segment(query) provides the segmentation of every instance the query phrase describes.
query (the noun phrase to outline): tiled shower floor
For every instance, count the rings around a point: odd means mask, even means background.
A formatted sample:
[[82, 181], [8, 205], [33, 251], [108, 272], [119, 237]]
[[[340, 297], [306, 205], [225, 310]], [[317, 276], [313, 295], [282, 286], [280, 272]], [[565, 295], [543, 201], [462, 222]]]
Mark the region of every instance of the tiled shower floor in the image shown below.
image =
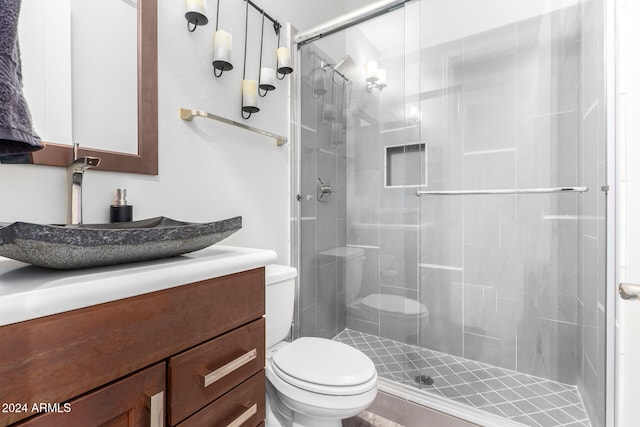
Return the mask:
[[[451, 399], [533, 427], [578, 426], [590, 426], [581, 398], [576, 387], [446, 354], [347, 329], [340, 333], [334, 339], [357, 348], [365, 353], [374, 361], [379, 376], [393, 381], [414, 386], [426, 392]], [[433, 381], [433, 385], [420, 385], [413, 380], [420, 375], [429, 376]]]

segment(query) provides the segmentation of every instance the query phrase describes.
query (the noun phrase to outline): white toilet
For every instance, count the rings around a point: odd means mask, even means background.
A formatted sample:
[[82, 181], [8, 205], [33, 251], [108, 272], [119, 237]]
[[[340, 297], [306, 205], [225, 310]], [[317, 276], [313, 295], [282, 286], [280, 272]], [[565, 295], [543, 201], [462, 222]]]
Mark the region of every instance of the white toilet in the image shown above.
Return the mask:
[[266, 366], [267, 388], [267, 413], [266, 426], [332, 427], [341, 426], [341, 420], [354, 416], [369, 406], [377, 394], [377, 374], [373, 362], [363, 353], [352, 347], [329, 339], [305, 337], [289, 342], [283, 341], [289, 333], [293, 317], [296, 268], [269, 264], [266, 268], [266, 336], [267, 355]]

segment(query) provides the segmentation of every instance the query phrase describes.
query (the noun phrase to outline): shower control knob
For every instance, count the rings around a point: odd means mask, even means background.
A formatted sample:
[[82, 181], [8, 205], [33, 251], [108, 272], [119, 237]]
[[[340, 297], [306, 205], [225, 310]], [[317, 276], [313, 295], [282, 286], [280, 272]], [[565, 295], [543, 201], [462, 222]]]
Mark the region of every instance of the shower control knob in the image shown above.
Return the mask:
[[330, 201], [333, 193], [335, 192], [331, 185], [325, 184], [320, 177], [319, 179], [318, 177], [317, 198], [318, 201], [326, 203]]

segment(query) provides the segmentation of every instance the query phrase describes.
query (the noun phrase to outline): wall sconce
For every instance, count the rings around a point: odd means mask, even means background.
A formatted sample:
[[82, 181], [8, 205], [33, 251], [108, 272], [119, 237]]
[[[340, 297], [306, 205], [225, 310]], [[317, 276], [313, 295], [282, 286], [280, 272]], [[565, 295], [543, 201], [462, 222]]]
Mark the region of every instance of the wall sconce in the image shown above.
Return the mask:
[[387, 81], [386, 70], [384, 69], [378, 68], [378, 63], [375, 61], [369, 61], [366, 66], [366, 73], [367, 89], [370, 93], [375, 87], [381, 91], [387, 86], [386, 81]]
[[366, 64], [366, 78], [367, 82], [374, 82], [377, 80], [378, 64], [376, 61], [371, 61]]
[[268, 92], [275, 89], [276, 72], [273, 68], [267, 67], [261, 67], [260, 76], [260, 81], [259, 88], [265, 91], [264, 94], [260, 94], [261, 98], [262, 97], [266, 96]]
[[260, 111], [258, 104], [258, 82], [255, 80], [251, 80], [243, 79], [242, 84], [242, 115], [243, 119], [249, 119], [253, 113], [256, 113]]
[[[263, 10], [262, 15], [261, 40], [260, 45], [260, 63], [259, 67], [260, 71], [259, 76], [259, 86], [258, 93], [260, 97], [265, 97], [268, 93], [276, 88], [275, 84], [276, 80], [276, 73], [274, 69], [269, 67], [262, 67], [263, 46], [264, 36], [264, 31], [265, 13]], [[276, 27], [274, 23], [274, 27], [278, 33], [279, 31], [279, 27]], [[261, 89], [265, 92], [260, 92]]]
[[196, 28], [200, 25], [201, 26], [208, 24], [208, 19], [205, 14], [205, 0], [185, 0], [185, 17], [187, 21], [187, 27], [189, 32], [194, 32]]
[[386, 70], [384, 69], [378, 69], [378, 71], [377, 75], [378, 79], [376, 83], [377, 85], [376, 87], [380, 90], [384, 89], [387, 85], [386, 83], [387, 79]]
[[223, 72], [232, 70], [233, 66], [231, 61], [232, 51], [232, 35], [223, 30], [218, 30], [218, 24], [220, 12], [219, 13], [220, 0], [217, 0], [216, 23], [216, 30], [214, 34], [214, 58], [212, 62], [212, 65], [214, 69], [214, 76], [218, 77], [222, 76]]
[[283, 80], [286, 75], [292, 73], [293, 71], [292, 63], [291, 58], [290, 51], [288, 47], [280, 47], [280, 33], [278, 33], [278, 47], [276, 52], [277, 64], [277, 80]]
[[[264, 35], [264, 27], [265, 19], [271, 20], [274, 30], [278, 36], [278, 45], [279, 43], [281, 24], [250, 0], [246, 0], [245, 17], [245, 42], [243, 71], [242, 94], [242, 118], [249, 119], [253, 113], [259, 112], [258, 101], [258, 97], [264, 97], [270, 91], [275, 89], [276, 71], [269, 67], [262, 67], [262, 58]], [[251, 6], [262, 14], [261, 38], [260, 45], [259, 72], [259, 80], [246, 80], [246, 64], [248, 33], [248, 7]], [[260, 93], [261, 89], [265, 93]]]
[[245, 17], [245, 37], [244, 56], [243, 69], [242, 92], [242, 107], [241, 114], [243, 119], [249, 119], [253, 113], [256, 113], [260, 111], [258, 104], [258, 81], [254, 80], [246, 80], [246, 60], [247, 52], [248, 30], [248, 14], [249, 0], [246, 0]]

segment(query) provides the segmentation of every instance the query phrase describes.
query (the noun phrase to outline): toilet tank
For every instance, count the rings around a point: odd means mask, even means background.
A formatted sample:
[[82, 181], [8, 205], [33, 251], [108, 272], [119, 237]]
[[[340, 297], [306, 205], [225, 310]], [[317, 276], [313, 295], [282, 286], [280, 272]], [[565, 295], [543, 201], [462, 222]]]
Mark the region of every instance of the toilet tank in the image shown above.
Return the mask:
[[266, 316], [266, 347], [269, 348], [285, 339], [289, 333], [294, 312], [295, 290], [295, 279], [297, 275], [297, 270], [292, 267], [272, 264], [266, 266], [265, 276], [266, 288], [266, 306], [265, 310]]

